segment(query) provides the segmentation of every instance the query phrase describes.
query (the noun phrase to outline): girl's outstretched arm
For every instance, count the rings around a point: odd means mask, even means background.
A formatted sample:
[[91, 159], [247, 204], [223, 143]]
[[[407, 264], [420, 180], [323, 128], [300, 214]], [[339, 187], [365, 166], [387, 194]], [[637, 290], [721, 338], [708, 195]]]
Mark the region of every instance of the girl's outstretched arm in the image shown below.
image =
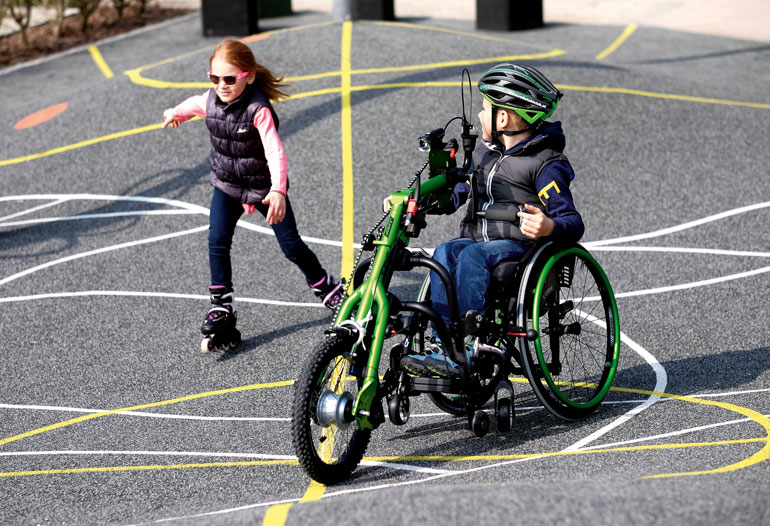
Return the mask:
[[263, 107], [255, 114], [254, 125], [260, 133], [271, 176], [271, 192], [277, 192], [286, 195], [287, 187], [287, 161], [284, 149], [276, 128], [274, 122], [270, 108]]
[[167, 109], [163, 114], [163, 128], [170, 127], [176, 127], [181, 123], [186, 121], [196, 116], [202, 117], [206, 117], [206, 103], [208, 96], [208, 90], [206, 93], [194, 96], [187, 99], [175, 107]]

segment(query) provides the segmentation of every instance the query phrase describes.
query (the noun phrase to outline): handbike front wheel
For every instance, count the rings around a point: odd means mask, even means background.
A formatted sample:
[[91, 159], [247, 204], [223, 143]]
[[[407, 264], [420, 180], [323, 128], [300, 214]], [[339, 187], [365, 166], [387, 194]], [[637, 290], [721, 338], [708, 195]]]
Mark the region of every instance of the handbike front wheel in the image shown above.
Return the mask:
[[607, 394], [613, 381], [618, 362], [620, 333], [617, 305], [608, 278], [596, 260], [582, 247], [574, 246], [552, 253], [546, 260], [538, 274], [528, 281], [535, 284], [533, 293], [525, 295], [525, 302], [531, 302], [531, 308], [525, 310], [521, 304], [518, 312], [527, 312], [533, 329], [538, 332], [538, 339], [533, 342], [525, 341], [524, 366], [537, 397], [550, 412], [565, 420], [575, 420], [583, 418], [594, 412]]
[[349, 375], [351, 340], [334, 336], [326, 339], [313, 350], [305, 363], [295, 387], [292, 420], [293, 443], [299, 462], [312, 479], [328, 486], [346, 480], [361, 461], [370, 439], [371, 430], [360, 430], [351, 413], [353, 402], [358, 393], [359, 379]]

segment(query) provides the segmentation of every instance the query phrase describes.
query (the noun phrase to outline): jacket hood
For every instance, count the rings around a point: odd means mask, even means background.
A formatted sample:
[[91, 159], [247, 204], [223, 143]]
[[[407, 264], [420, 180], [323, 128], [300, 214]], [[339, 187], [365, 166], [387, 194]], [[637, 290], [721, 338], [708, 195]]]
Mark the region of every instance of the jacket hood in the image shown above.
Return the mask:
[[560, 121], [554, 122], [545, 122], [536, 135], [528, 138], [509, 149], [504, 153], [511, 154], [515, 152], [520, 153], [535, 151], [548, 147], [558, 152], [563, 153], [566, 144], [566, 140], [564, 135]]

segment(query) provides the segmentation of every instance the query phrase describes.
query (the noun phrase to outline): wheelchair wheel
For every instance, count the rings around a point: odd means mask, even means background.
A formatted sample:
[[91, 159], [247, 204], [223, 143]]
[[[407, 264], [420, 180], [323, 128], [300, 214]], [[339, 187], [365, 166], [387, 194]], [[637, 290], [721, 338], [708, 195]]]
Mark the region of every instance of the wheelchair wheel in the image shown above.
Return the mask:
[[323, 484], [330, 485], [347, 479], [362, 459], [370, 439], [371, 430], [360, 430], [351, 413], [353, 402], [358, 392], [359, 380], [349, 375], [351, 341], [335, 337], [327, 338], [312, 351], [303, 368], [295, 387], [292, 421], [293, 444], [300, 463], [311, 478]]
[[522, 280], [518, 313], [520, 326], [529, 326], [539, 333], [538, 339], [532, 342], [522, 338], [524, 368], [537, 397], [551, 413], [565, 420], [579, 420], [595, 411], [610, 389], [618, 364], [620, 333], [617, 305], [608, 278], [596, 260], [584, 249], [577, 244], [564, 249], [544, 250], [536, 257]]

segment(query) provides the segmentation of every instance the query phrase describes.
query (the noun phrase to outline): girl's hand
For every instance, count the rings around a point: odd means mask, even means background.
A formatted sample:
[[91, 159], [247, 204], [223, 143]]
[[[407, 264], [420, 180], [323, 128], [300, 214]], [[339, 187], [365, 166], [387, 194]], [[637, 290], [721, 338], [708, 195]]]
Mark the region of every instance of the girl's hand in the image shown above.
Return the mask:
[[520, 229], [523, 235], [528, 238], [533, 239], [550, 235], [554, 229], [554, 223], [542, 210], [529, 204], [525, 204], [525, 209], [531, 213], [522, 212], [518, 212], [517, 215], [520, 219]]
[[383, 201], [382, 207], [384, 213], [389, 213], [391, 208], [391, 204], [390, 200], [391, 196], [387, 196]]
[[244, 211], [247, 215], [249, 215], [253, 214], [255, 209], [255, 205], [253, 204], [242, 203], [242, 207]]
[[271, 191], [268, 194], [262, 202], [264, 204], [269, 204], [269, 209], [266, 218], [267, 222], [271, 225], [277, 224], [283, 220], [285, 216], [286, 210], [285, 196], [281, 192]]
[[162, 128], [170, 127], [175, 128], [179, 126], [179, 121], [172, 119], [172, 113], [170, 110], [166, 110], [163, 115], [164, 121], [162, 125]]

